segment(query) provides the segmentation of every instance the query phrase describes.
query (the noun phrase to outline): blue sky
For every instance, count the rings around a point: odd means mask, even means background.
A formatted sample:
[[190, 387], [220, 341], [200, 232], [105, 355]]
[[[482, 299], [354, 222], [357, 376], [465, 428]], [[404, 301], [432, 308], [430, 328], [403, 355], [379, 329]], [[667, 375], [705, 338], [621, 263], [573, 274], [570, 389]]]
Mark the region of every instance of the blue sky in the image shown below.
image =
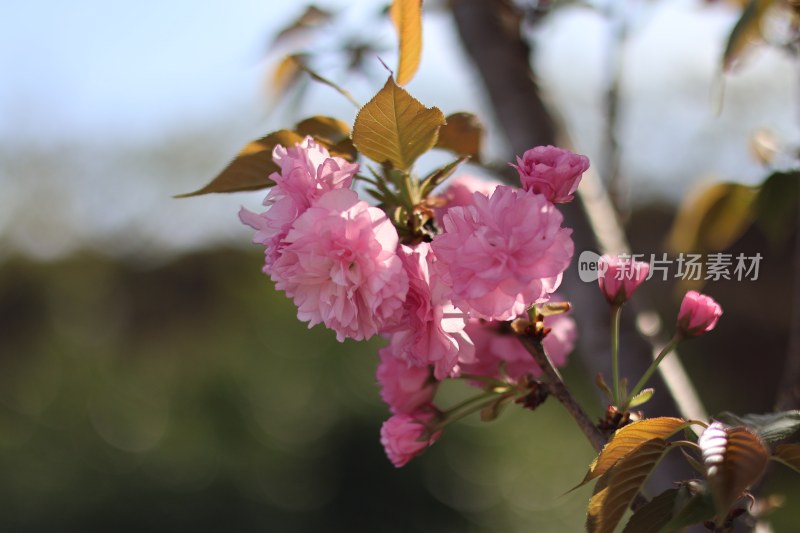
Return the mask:
[[133, 131], [145, 131], [155, 123], [184, 116], [209, 114], [230, 99], [247, 98], [253, 78], [266, 47], [267, 36], [292, 15], [291, 10], [278, 10], [274, 2], [239, 0], [224, 2], [195, 2], [183, 0], [131, 2], [113, 2], [90, 0], [69, 3], [52, 0], [9, 3], [0, 22], [0, 61], [4, 74], [4, 82], [0, 88], [0, 104], [6, 128], [13, 124], [30, 134], [64, 133], [65, 129], [77, 129], [77, 133], [96, 132], [124, 124]]
[[[175, 201], [170, 196], [196, 188], [212, 178], [246, 141], [292, 123], [285, 110], [271, 108], [267, 79], [281, 52], [266, 53], [272, 34], [303, 11], [304, 4], [260, 0], [131, 2], [41, 0], [9, 3], [0, 19], [0, 117], [0, 250], [17, 250], [39, 257], [54, 257], [85, 246], [131, 254], [147, 250], [179, 250], [250, 240], [234, 216], [240, 204], [256, 209], [262, 195], [250, 193]], [[766, 173], [748, 153], [748, 140], [757, 128], [771, 128], [782, 147], [800, 146], [799, 66], [779, 51], [759, 47], [738, 74], [727, 78], [723, 112], [718, 115], [713, 97], [721, 50], [737, 15], [730, 7], [703, 8], [703, 2], [686, 0], [652, 2], [625, 0], [624, 16], [634, 25], [624, 56], [622, 86], [624, 99], [619, 132], [625, 149], [622, 161], [634, 198], [681, 197], [699, 180], [728, 179], [756, 183]], [[594, 11], [574, 8], [558, 10], [534, 36], [539, 80], [557, 115], [563, 119], [578, 150], [598, 158], [602, 95], [607, 78], [608, 21]], [[431, 11], [426, 14], [423, 58], [420, 71], [408, 89], [427, 105], [437, 105], [446, 113], [469, 109], [491, 124], [490, 108], [481, 95], [480, 81], [468, 66], [448, 16]], [[391, 67], [395, 62], [391, 26], [373, 22], [382, 5], [372, 0], [334, 3], [347, 14], [316, 46], [327, 49], [340, 36], [382, 39], [389, 50], [380, 54]], [[313, 86], [299, 115], [328, 114], [351, 120], [356, 109], [326, 87]], [[382, 85], [384, 73], [375, 61], [375, 79], [345, 79], [335, 67], [329, 76], [345, 83], [363, 103]], [[175, 162], [159, 151], [161, 143], [199, 139], [196, 156]], [[503, 138], [492, 130], [487, 140], [491, 154], [502, 154]], [[30, 166], [17, 152], [35, 146], [43, 159]], [[312, 43], [296, 38], [284, 51]], [[60, 159], [62, 146], [70, 152], [71, 159]]]

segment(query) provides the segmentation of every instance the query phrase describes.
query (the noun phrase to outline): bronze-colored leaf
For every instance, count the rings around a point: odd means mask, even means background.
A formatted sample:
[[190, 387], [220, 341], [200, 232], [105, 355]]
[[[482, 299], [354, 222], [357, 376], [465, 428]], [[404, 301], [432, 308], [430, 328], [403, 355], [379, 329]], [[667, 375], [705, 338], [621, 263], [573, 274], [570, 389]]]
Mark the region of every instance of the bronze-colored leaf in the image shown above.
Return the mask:
[[799, 473], [800, 473], [800, 444], [784, 444], [778, 446], [773, 456], [774, 459], [790, 467]]
[[774, 0], [750, 0], [745, 7], [739, 19], [730, 34], [726, 46], [723, 57], [723, 67], [725, 71], [730, 71], [737, 65], [743, 54], [753, 43], [762, 40], [761, 25], [768, 8], [773, 4]]
[[404, 85], [411, 81], [419, 66], [422, 49], [422, 0], [393, 0], [390, 10], [390, 16], [397, 31], [399, 43], [399, 61], [397, 75], [397, 85]]
[[306, 30], [318, 27], [332, 19], [334, 15], [332, 12], [325, 10], [314, 5], [309, 5], [301, 15], [287, 26], [282, 29], [275, 37], [272, 42], [271, 47], [275, 47], [276, 45], [290, 37]]
[[655, 438], [665, 439], [687, 425], [687, 421], [679, 418], [665, 417], [657, 417], [634, 422], [616, 431], [612, 437], [591, 465], [581, 485], [606, 473], [619, 461], [624, 458], [642, 443]]
[[436, 147], [450, 151], [460, 156], [468, 156], [479, 163], [483, 136], [485, 129], [477, 117], [470, 113], [461, 112], [452, 114], [446, 117], [447, 123], [440, 128]]
[[341, 157], [348, 161], [352, 162], [356, 160], [358, 153], [354, 146], [350, 137], [350, 129], [348, 124], [332, 117], [317, 115], [304, 120], [296, 125], [296, 132], [302, 136], [310, 135], [326, 146], [331, 155]]
[[417, 158], [435, 145], [440, 127], [445, 124], [445, 117], [438, 108], [426, 108], [417, 100], [396, 84], [390, 75], [384, 87], [358, 112], [353, 129], [353, 143], [360, 153], [381, 164], [388, 162], [396, 169], [404, 171], [408, 170]]
[[796, 171], [776, 172], [770, 175], [760, 186], [756, 203], [757, 219], [756, 223], [767, 236], [773, 246], [777, 247], [785, 243], [792, 235], [798, 215], [800, 192], [800, 172]]
[[678, 489], [668, 489], [655, 497], [649, 502], [634, 512], [624, 528], [623, 533], [659, 533], [664, 525], [668, 523], [672, 517], [676, 497], [678, 493]]
[[607, 399], [611, 402], [613, 402], [613, 394], [610, 388], [607, 384], [601, 372], [598, 372], [595, 377], [595, 382], [598, 387], [605, 395]]
[[246, 145], [235, 158], [220, 174], [204, 187], [194, 192], [178, 195], [178, 198], [188, 197], [210, 193], [248, 191], [274, 186], [274, 182], [269, 177], [271, 173], [279, 171], [279, 167], [272, 161], [272, 152], [277, 143], [286, 146], [292, 146], [302, 141], [303, 137], [294, 132], [287, 130], [279, 130]]
[[589, 502], [586, 525], [587, 529], [590, 533], [613, 533], [628, 507], [662, 456], [668, 445], [666, 441], [660, 438], [656, 438], [642, 442], [623, 458], [597, 482], [594, 493]]
[[348, 124], [336, 118], [320, 115], [316, 115], [303, 120], [296, 125], [295, 130], [299, 135], [304, 136], [309, 135], [322, 140], [329, 144], [335, 144], [350, 137], [350, 128]]
[[271, 81], [272, 88], [276, 99], [279, 99], [297, 85], [302, 78], [303, 69], [300, 66], [306, 56], [303, 54], [292, 54], [284, 57], [278, 64], [273, 72]]
[[707, 480], [719, 515], [726, 516], [730, 508], [742, 495], [745, 490], [760, 478], [766, 468], [770, 454], [763, 442], [753, 433], [745, 427], [725, 427], [721, 422], [714, 422], [705, 431], [697, 441], [702, 451]]
[[757, 195], [755, 188], [744, 185], [726, 182], [714, 184], [704, 190], [681, 206], [670, 233], [669, 246], [674, 252], [711, 252], [725, 249], [735, 242], [751, 224], [755, 217], [754, 203]]

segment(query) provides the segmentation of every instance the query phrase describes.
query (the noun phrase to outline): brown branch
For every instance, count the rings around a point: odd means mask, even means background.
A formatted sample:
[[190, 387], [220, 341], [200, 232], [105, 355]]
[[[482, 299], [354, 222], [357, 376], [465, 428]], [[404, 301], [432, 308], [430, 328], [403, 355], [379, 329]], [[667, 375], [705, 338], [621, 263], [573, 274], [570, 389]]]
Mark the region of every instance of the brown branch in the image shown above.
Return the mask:
[[606, 438], [585, 412], [568, 389], [565, 383], [545, 352], [539, 340], [533, 337], [525, 336], [519, 336], [520, 340], [542, 370], [547, 378], [547, 385], [550, 392], [566, 409], [598, 453], [606, 443]]

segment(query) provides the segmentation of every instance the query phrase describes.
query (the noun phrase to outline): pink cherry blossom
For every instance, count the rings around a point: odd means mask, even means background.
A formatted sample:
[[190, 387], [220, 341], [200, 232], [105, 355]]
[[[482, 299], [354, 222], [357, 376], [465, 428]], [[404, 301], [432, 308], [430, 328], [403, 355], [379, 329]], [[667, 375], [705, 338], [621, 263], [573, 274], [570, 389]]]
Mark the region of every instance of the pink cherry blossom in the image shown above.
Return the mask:
[[557, 288], [573, 254], [572, 230], [561, 227], [563, 216], [541, 195], [505, 186], [498, 186], [489, 198], [479, 193], [474, 194], [474, 205], [451, 208], [443, 218], [444, 232], [433, 239], [432, 247], [437, 257], [436, 272], [451, 289], [450, 297], [455, 305], [477, 317], [489, 320], [505, 320], [521, 314], [532, 304], [546, 300]]
[[302, 142], [292, 147], [286, 148], [281, 145], [276, 145], [273, 151], [273, 161], [280, 166], [280, 172], [274, 172], [269, 176], [275, 183], [262, 204], [270, 208], [264, 213], [256, 213], [243, 208], [239, 212], [240, 221], [257, 230], [252, 241], [266, 246], [265, 272], [270, 273], [272, 265], [280, 254], [284, 239], [296, 218], [317, 201], [327, 191], [342, 188], [349, 188], [359, 166], [338, 157], [331, 157], [328, 150], [310, 137], [306, 137]]
[[336, 332], [339, 341], [349, 338], [360, 340], [371, 337], [399, 314], [408, 289], [408, 277], [396, 252], [398, 237], [396, 230], [382, 211], [358, 200], [356, 192], [346, 189], [335, 189], [324, 194], [296, 220], [284, 240], [285, 244], [282, 252], [273, 265], [271, 276], [278, 290], [283, 290], [298, 305], [298, 319], [309, 322], [309, 327], [321, 322]]
[[433, 379], [430, 367], [414, 367], [392, 355], [388, 346], [379, 350], [380, 363], [376, 372], [376, 378], [381, 387], [380, 393], [382, 398], [388, 405], [393, 414], [402, 413], [408, 414], [430, 403], [435, 395], [438, 383]]
[[545, 196], [549, 200], [554, 203], [565, 203], [573, 200], [573, 193], [576, 191], [583, 173], [589, 168], [589, 158], [552, 146], [538, 146], [526, 151], [521, 158], [517, 156], [517, 165], [510, 165], [517, 169], [523, 188]]
[[474, 193], [477, 192], [489, 197], [500, 183], [500, 182], [492, 180], [484, 180], [467, 175], [462, 175], [451, 179], [447, 188], [443, 191], [442, 196], [445, 200], [448, 207], [466, 206], [474, 203]]
[[483, 180], [467, 175], [462, 175], [450, 179], [447, 186], [438, 197], [442, 204], [434, 209], [436, 220], [438, 227], [443, 227], [443, 217], [450, 208], [468, 206], [474, 204], [474, 193], [478, 192], [488, 197], [500, 183], [493, 180]]
[[390, 346], [393, 354], [397, 357], [405, 360], [416, 366], [433, 365], [436, 379], [442, 380], [458, 372], [458, 362], [470, 362], [474, 354], [472, 343], [463, 330], [466, 325], [466, 315], [450, 303], [445, 296], [448, 289], [439, 279], [433, 268], [435, 258], [429, 243], [421, 243], [413, 247], [402, 246], [397, 250], [409, 279], [409, 289], [403, 308], [402, 318], [398, 323], [390, 326], [384, 333], [390, 334]]
[[650, 269], [649, 263], [636, 261], [629, 257], [602, 255], [598, 261], [598, 281], [601, 292], [609, 303], [615, 305], [620, 305], [629, 299], [641, 283], [646, 279]]
[[678, 316], [677, 325], [679, 333], [686, 337], [697, 336], [714, 329], [722, 313], [722, 308], [713, 298], [693, 290], [686, 293], [683, 299]]
[[[472, 319], [465, 330], [475, 343], [476, 359], [475, 363], [463, 366], [462, 373], [473, 374], [498, 378], [506, 376], [515, 381], [524, 375], [541, 376], [542, 370], [516, 336], [508, 328], [508, 323], [490, 322]], [[576, 322], [568, 315], [548, 315], [544, 320], [545, 327], [551, 330], [544, 339], [543, 345], [554, 366], [561, 367], [566, 364], [568, 356], [574, 348], [577, 335]]]
[[380, 433], [380, 440], [389, 459], [397, 469], [408, 463], [411, 459], [420, 454], [437, 440], [441, 434], [441, 430], [431, 435], [427, 426], [434, 416], [429, 412], [417, 411], [411, 414], [395, 414], [383, 423]]

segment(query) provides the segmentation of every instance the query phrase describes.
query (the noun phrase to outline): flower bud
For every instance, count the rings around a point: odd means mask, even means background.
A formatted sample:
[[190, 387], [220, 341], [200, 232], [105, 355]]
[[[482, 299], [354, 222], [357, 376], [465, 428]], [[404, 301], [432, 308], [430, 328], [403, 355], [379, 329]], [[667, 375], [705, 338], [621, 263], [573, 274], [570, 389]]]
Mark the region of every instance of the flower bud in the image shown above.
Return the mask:
[[411, 414], [396, 414], [385, 421], [381, 428], [381, 442], [389, 459], [397, 469], [408, 463], [411, 459], [420, 454], [437, 440], [442, 431], [429, 435], [429, 430], [426, 425], [433, 417], [429, 412], [418, 411]]
[[565, 203], [573, 200], [573, 194], [577, 188], [583, 173], [589, 168], [589, 158], [552, 146], [538, 146], [526, 151], [521, 158], [517, 156], [517, 165], [510, 164], [519, 172], [522, 188], [545, 196], [551, 203]]
[[598, 280], [601, 291], [609, 303], [613, 305], [620, 305], [629, 299], [638, 286], [645, 280], [650, 270], [649, 263], [637, 261], [627, 258], [615, 256], [603, 255], [598, 261]]
[[677, 322], [677, 327], [679, 334], [685, 337], [697, 336], [712, 330], [716, 325], [719, 318], [722, 314], [722, 308], [713, 298], [693, 290], [686, 293], [683, 299], [680, 309]]

